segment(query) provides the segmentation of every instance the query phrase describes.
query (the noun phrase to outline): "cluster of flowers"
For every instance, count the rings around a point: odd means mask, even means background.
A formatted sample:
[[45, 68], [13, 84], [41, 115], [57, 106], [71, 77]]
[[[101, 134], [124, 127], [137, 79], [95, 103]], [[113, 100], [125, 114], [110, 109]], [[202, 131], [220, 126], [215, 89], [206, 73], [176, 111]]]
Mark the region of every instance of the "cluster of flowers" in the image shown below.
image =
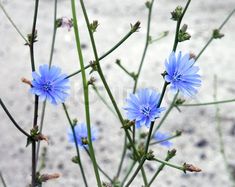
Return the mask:
[[[189, 54], [182, 55], [180, 51], [177, 56], [173, 51], [167, 60], [166, 59], [165, 66], [166, 69], [164, 77], [166, 83], [170, 84], [170, 88], [175, 92], [179, 92], [185, 96], [191, 97], [197, 93], [197, 89], [201, 84], [201, 78], [198, 72], [200, 68], [194, 65], [195, 61], [192, 57], [191, 59]], [[54, 66], [43, 65], [39, 67], [39, 75], [36, 71], [32, 73], [32, 78], [33, 76], [31, 91], [34, 94], [38, 95], [40, 100], [47, 100], [53, 104], [57, 105], [57, 104], [65, 102], [66, 98], [68, 97], [69, 85], [69, 81], [66, 75], [61, 73], [61, 69]], [[150, 125], [155, 119], [160, 117], [160, 115], [165, 109], [159, 106], [159, 102], [161, 95], [157, 92], [153, 90], [149, 89], [141, 89], [135, 94], [130, 94], [126, 101], [126, 106], [123, 108], [126, 112], [128, 119], [135, 122], [136, 128], [139, 128], [145, 125], [148, 129]], [[74, 129], [75, 130], [76, 138], [78, 145], [83, 146], [87, 146], [84, 142], [87, 138], [87, 129], [86, 124], [82, 123], [76, 125]], [[161, 141], [166, 139], [170, 136], [163, 133], [158, 132], [153, 136], [157, 141]], [[69, 131], [68, 134], [70, 142], [75, 142], [74, 137], [72, 131]], [[92, 141], [96, 140], [96, 134], [94, 129], [92, 129]], [[164, 141], [160, 144], [167, 146], [169, 146], [172, 144], [168, 141]]]

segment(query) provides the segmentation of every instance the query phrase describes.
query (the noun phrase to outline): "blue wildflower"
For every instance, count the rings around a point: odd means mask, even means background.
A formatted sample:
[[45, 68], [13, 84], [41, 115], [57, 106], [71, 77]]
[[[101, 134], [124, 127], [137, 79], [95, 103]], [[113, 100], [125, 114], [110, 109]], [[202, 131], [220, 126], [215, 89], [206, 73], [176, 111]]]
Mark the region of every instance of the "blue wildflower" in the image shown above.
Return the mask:
[[41, 65], [39, 68], [39, 74], [36, 72], [32, 72], [32, 78], [33, 76], [31, 92], [39, 96], [40, 100], [45, 101], [43, 100], [48, 100], [53, 104], [57, 104], [65, 101], [69, 94], [67, 92], [69, 89], [69, 80], [67, 79], [65, 74], [61, 74], [61, 69], [58, 67], [53, 66], [49, 67], [49, 65], [44, 64], [46, 65]]
[[143, 125], [144, 125], [149, 128], [151, 123], [152, 122], [157, 118], [159, 118], [162, 111], [166, 109], [162, 108], [158, 108], [157, 106], [160, 98], [160, 94], [159, 94], [153, 90], [149, 89], [141, 89], [143, 90], [139, 90], [136, 94], [130, 94], [129, 98], [127, 98], [127, 106], [123, 108], [127, 111], [127, 117], [130, 121], [135, 120], [136, 127], [139, 128]]
[[[74, 128], [77, 142], [79, 146], [87, 146], [88, 142], [88, 134], [87, 127], [85, 123], [78, 123], [80, 124], [76, 124]], [[69, 142], [73, 142], [73, 143], [75, 142], [72, 130], [70, 129], [69, 128], [68, 135]], [[91, 128], [91, 137], [92, 141], [95, 141], [97, 139], [96, 136], [96, 130], [93, 128]]]
[[158, 143], [159, 141], [159, 144], [164, 146], [169, 147], [173, 145], [173, 143], [168, 140], [165, 139], [167, 139], [171, 136], [166, 133], [157, 132], [154, 134], [154, 138]]
[[201, 78], [199, 74], [198, 75], [199, 67], [193, 65], [195, 61], [192, 57], [190, 60], [190, 54], [185, 54], [183, 57], [180, 51], [178, 55], [176, 58], [176, 54], [173, 51], [170, 55], [169, 60], [165, 62], [165, 66], [167, 74], [165, 78], [166, 81], [171, 84], [171, 89], [175, 91], [179, 91], [183, 94], [187, 96], [192, 96], [197, 93], [197, 91], [196, 87], [199, 87], [201, 84]]

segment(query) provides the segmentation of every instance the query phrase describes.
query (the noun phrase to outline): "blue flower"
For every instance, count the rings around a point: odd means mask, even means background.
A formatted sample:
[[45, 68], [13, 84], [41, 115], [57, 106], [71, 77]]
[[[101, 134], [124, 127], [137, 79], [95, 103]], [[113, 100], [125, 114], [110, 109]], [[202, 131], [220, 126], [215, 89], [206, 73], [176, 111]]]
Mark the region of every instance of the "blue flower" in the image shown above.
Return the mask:
[[[87, 127], [85, 123], [78, 123], [80, 124], [76, 124], [74, 128], [75, 133], [77, 142], [79, 146], [84, 147], [82, 146], [87, 146], [88, 142], [88, 134]], [[71, 127], [68, 132], [68, 138], [69, 142], [70, 142], [74, 143], [75, 141], [72, 130], [71, 131]], [[91, 128], [91, 137], [92, 141], [95, 141], [97, 139], [96, 134], [96, 129], [92, 128]]]
[[127, 111], [127, 118], [132, 121], [135, 120], [136, 127], [139, 128], [144, 125], [149, 128], [151, 123], [152, 122], [157, 118], [159, 118], [162, 111], [166, 109], [162, 108], [158, 108], [157, 106], [160, 98], [160, 94], [159, 94], [153, 90], [149, 89], [141, 89], [143, 90], [139, 90], [136, 94], [130, 94], [129, 98], [127, 98], [126, 103], [127, 101], [127, 106], [123, 108]]
[[39, 68], [39, 74], [36, 72], [32, 72], [32, 78], [33, 76], [31, 92], [34, 94], [38, 95], [40, 100], [45, 101], [43, 100], [48, 100], [53, 104], [57, 104], [61, 102], [65, 102], [65, 101], [69, 94], [67, 93], [70, 87], [69, 86], [69, 80], [67, 79], [65, 74], [61, 74], [61, 69], [58, 67], [53, 66], [49, 67], [49, 65], [44, 64], [46, 65], [41, 65]]
[[169, 55], [169, 60], [165, 62], [165, 66], [167, 74], [165, 77], [166, 81], [171, 84], [171, 88], [172, 90], [181, 92], [183, 95], [188, 96], [192, 96], [197, 93], [197, 88], [195, 87], [199, 87], [201, 84], [201, 78], [199, 74], [198, 75], [199, 67], [193, 65], [195, 61], [192, 57], [190, 60], [190, 55], [186, 53], [183, 57], [180, 51], [177, 57], [175, 56], [177, 55], [173, 52]]
[[167, 139], [171, 136], [166, 133], [157, 132], [154, 134], [154, 138], [158, 143], [159, 141], [159, 144], [164, 146], [169, 147], [173, 145], [173, 143], [168, 140], [165, 139]]

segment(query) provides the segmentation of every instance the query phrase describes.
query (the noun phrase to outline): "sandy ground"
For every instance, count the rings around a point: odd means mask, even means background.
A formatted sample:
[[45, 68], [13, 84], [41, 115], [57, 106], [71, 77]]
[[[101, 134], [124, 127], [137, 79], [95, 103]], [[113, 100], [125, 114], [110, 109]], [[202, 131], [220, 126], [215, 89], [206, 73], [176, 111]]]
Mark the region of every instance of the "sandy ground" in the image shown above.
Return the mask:
[[[173, 141], [174, 146], [177, 150], [177, 155], [171, 162], [178, 163], [190, 162], [201, 167], [203, 172], [196, 174], [185, 174], [171, 168], [165, 168], [153, 186], [164, 187], [213, 187], [232, 187], [219, 151], [219, 139], [216, 133], [215, 106], [193, 108], [183, 108], [181, 113], [174, 109], [161, 130], [172, 132], [179, 130], [184, 130], [183, 136]], [[102, 66], [115, 97], [122, 108], [126, 95], [132, 91], [133, 81], [127, 76], [113, 63], [117, 57], [121, 59], [123, 64], [132, 71], [136, 71], [139, 63], [145, 39], [147, 11], [143, 0], [127, 1], [113, 0], [100, 0], [98, 1], [86, 1], [87, 9], [91, 20], [98, 19], [100, 24], [95, 36], [99, 53], [102, 54], [115, 44], [118, 40], [128, 32], [129, 24], [141, 20], [141, 28], [139, 32], [130, 37], [126, 43], [102, 62]], [[21, 77], [31, 77], [29, 51], [22, 40], [9, 23], [4, 14], [0, 11], [0, 62], [1, 66], [0, 73], [1, 84], [0, 89], [1, 96], [17, 121], [25, 129], [29, 130], [32, 124], [33, 104], [33, 97], [28, 91], [28, 87], [20, 82]], [[218, 99], [234, 98], [235, 92], [234, 67], [235, 15], [224, 28], [225, 37], [221, 40], [214, 41], [198, 61], [203, 79], [203, 83], [199, 94], [191, 102], [213, 101], [213, 78], [216, 73], [218, 77]], [[44, 133], [50, 137], [50, 144], [43, 143], [42, 145], [48, 148], [46, 167], [43, 172], [59, 172], [63, 176], [59, 179], [43, 185], [48, 187], [83, 186], [79, 168], [71, 162], [71, 157], [75, 155], [75, 150], [67, 141], [66, 132], [68, 125], [66, 118], [61, 106], [55, 107], [48, 103], [46, 111]], [[172, 48], [174, 35], [175, 23], [170, 18], [170, 12], [178, 5], [184, 5], [185, 1], [159, 0], [154, 4], [151, 36], [156, 37], [165, 30], [169, 30], [169, 35], [160, 41], [151, 45], [149, 48], [138, 87], [150, 87], [160, 90], [163, 83], [160, 73], [164, 70], [163, 63]], [[1, 125], [0, 136], [0, 168], [9, 187], [24, 187], [30, 180], [30, 148], [25, 148], [26, 140], [15, 128], [2, 110], [0, 110]], [[110, 175], [114, 176], [120, 159], [123, 136], [123, 132], [117, 119], [103, 104], [91, 90], [91, 111], [92, 123], [99, 129], [99, 140], [94, 143], [98, 162]], [[235, 6], [235, 0], [220, 1], [216, 0], [194, 0], [191, 4], [183, 22], [188, 24], [192, 39], [179, 45], [178, 49], [198, 53], [209, 38], [212, 29], [218, 27], [229, 13]], [[35, 56], [37, 68], [40, 64], [48, 63], [51, 41], [53, 13], [53, 1], [41, 0], [39, 10], [37, 27], [39, 40], [35, 45]], [[58, 29], [53, 64], [60, 66], [68, 74], [79, 68], [75, 45], [73, 32], [68, 32], [64, 29]], [[219, 106], [222, 117], [221, 121], [224, 138], [226, 154], [230, 165], [235, 169], [234, 153], [235, 149], [235, 118], [234, 114], [235, 104], [227, 104]], [[20, 29], [25, 35], [31, 31], [33, 8], [33, 1], [2, 0], [5, 7]], [[77, 76], [71, 79], [72, 87], [71, 96], [67, 103], [72, 117], [83, 121], [84, 119], [81, 77]], [[84, 56], [86, 63], [93, 58], [92, 51], [84, 21], [79, 8], [79, 26], [81, 34], [81, 40], [85, 47]], [[89, 180], [90, 186], [96, 186], [93, 170], [89, 160], [83, 150], [82, 157]], [[58, 17], [65, 16], [71, 17], [70, 1], [60, 0], [58, 7]], [[154, 145], [153, 149], [159, 157], [164, 158], [168, 148]], [[146, 168], [149, 178], [158, 165], [152, 162]], [[97, 79], [97, 83], [103, 95], [108, 99], [97, 74], [93, 74]], [[172, 98], [172, 94], [168, 91], [164, 103], [166, 107]], [[139, 187], [143, 184], [140, 176], [131, 186]], [[125, 162], [125, 166], [131, 163]]]

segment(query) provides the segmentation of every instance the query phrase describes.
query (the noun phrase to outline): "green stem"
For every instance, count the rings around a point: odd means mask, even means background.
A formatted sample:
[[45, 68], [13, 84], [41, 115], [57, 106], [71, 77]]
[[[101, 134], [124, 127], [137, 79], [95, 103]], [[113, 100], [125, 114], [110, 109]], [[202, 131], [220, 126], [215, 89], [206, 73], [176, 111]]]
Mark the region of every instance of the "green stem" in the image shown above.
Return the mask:
[[173, 51], [175, 52], [177, 48], [178, 42], [179, 42], [178, 39], [179, 32], [180, 28], [181, 22], [184, 16], [191, 1], [192, 0], [188, 0], [182, 13], [181, 18], [180, 16], [179, 20], [177, 20], [176, 30], [175, 34], [175, 38], [173, 47]]
[[6, 183], [2, 175], [1, 171], [0, 170], [0, 178], [3, 185], [3, 187], [7, 187]]
[[[152, 186], [151, 185], [159, 174], [163, 169], [164, 168], [166, 164], [162, 163], [158, 168], [156, 172], [155, 173], [147, 186], [148, 187]], [[169, 151], [165, 159], [166, 163], [167, 162], [176, 155], [174, 154], [170, 154]]]
[[[115, 50], [124, 42], [134, 33], [137, 31], [137, 27], [132, 27], [130, 31], [116, 44], [109, 50], [104, 54], [99, 57], [99, 61], [101, 61], [103, 59]], [[67, 78], [73, 77], [74, 76], [80, 73], [82, 71], [80, 70], [79, 70], [75, 72], [66, 77]], [[90, 63], [89, 65], [88, 65], [83, 68], [87, 69], [91, 67]], [[138, 22], [135, 24], [136, 25]]]
[[92, 143], [91, 134], [90, 116], [89, 105], [89, 98], [88, 85], [87, 83], [85, 71], [81, 46], [79, 35], [78, 27], [77, 24], [77, 20], [75, 4], [75, 0], [71, 0], [72, 9], [73, 21], [73, 25], [76, 42], [78, 55], [79, 57], [80, 64], [82, 76], [83, 84], [84, 95], [85, 107], [86, 119], [88, 134], [88, 145], [90, 152], [91, 158], [93, 165], [94, 170], [97, 182], [98, 187], [102, 187], [96, 160], [94, 151]]
[[61, 104], [63, 105], [63, 110], [64, 108], [65, 113], [70, 125], [73, 135], [74, 142], [75, 144], [77, 154], [78, 164], [80, 168], [82, 175], [85, 186], [88, 187], [87, 181], [86, 178], [82, 164], [80, 157], [80, 153], [79, 151], [78, 144], [76, 136], [76, 133], [74, 129], [74, 125], [70, 117], [68, 112], [67, 107], [65, 104], [66, 103]]
[[153, 134], [151, 138], [152, 139], [154, 134], [156, 133], [159, 128], [160, 130], [160, 128], [170, 113], [173, 108], [174, 108], [176, 99], [177, 99], [179, 92], [177, 92], [174, 97], [171, 103], [169, 108], [168, 109], [165, 113], [163, 117], [161, 119], [159, 123], [155, 129], [154, 130]]
[[[54, 3], [54, 16], [53, 33], [51, 47], [49, 61], [49, 67], [51, 67], [54, 51], [55, 41], [57, 28], [56, 24], [57, 14], [57, 0], [55, 0]], [[43, 103], [43, 105], [41, 113], [41, 118], [39, 127], [39, 131], [41, 134], [43, 127], [44, 119], [46, 107], [46, 99]], [[36, 159], [38, 163], [38, 159], [40, 150], [40, 140], [37, 145], [36, 156], [37, 158]]]
[[28, 43], [28, 41], [19, 29], [13, 21], [5, 9], [1, 2], [0, 1], [0, 6], [5, 15], [8, 19], [17, 32], [22, 38], [25, 42], [27, 45]]
[[[208, 46], [212, 41], [214, 39], [213, 36], [213, 34], [208, 41], [199, 53], [196, 58], [195, 61], [199, 58]], [[234, 8], [231, 12], [225, 19], [219, 27], [218, 30], [220, 31], [223, 27], [228, 21], [235, 12], [235, 10]]]
[[32, 137], [26, 132], [26, 131], [21, 128], [10, 113], [7, 108], [3, 102], [1, 98], [0, 99], [0, 104], [7, 115], [17, 129], [22, 133], [28, 138]]
[[136, 78], [134, 74], [130, 72], [123, 66], [119, 60], [117, 60], [116, 63], [125, 73], [135, 80], [135, 78]]
[[137, 88], [138, 81], [142, 68], [145, 58], [149, 44], [150, 32], [151, 19], [152, 13], [152, 9], [154, 1], [155, 0], [150, 1], [152, 2], [148, 1], [150, 2], [150, 6], [147, 8], [149, 9], [148, 14], [147, 28], [146, 37], [144, 50], [142, 55], [138, 70], [136, 76], [136, 78], [134, 84], [133, 93], [135, 93]]
[[139, 171], [139, 169], [140, 171], [146, 159], [146, 156], [144, 156], [140, 162], [136, 170], [128, 182], [125, 186], [126, 187], [130, 186], [130, 185], [135, 178]]
[[125, 135], [124, 140], [124, 144], [122, 153], [121, 160], [119, 164], [118, 170], [116, 176], [117, 180], [119, 178], [121, 170], [124, 160], [127, 148], [126, 150], [127, 139]]
[[[115, 109], [117, 113], [123, 128], [124, 128], [126, 135], [133, 149], [134, 153], [137, 157], [139, 160], [139, 155], [134, 144], [133, 143], [130, 135], [128, 131], [125, 127], [124, 121], [121, 113], [118, 107], [110, 89], [107, 83], [101, 68], [99, 61], [98, 55], [94, 38], [92, 30], [90, 28], [90, 24], [88, 16], [86, 10], [83, 0], [80, 0], [80, 2], [84, 16], [87, 26], [91, 42], [93, 51], [94, 53], [95, 59], [97, 66], [97, 70], [100, 77], [109, 96]], [[143, 178], [145, 183], [147, 184], [147, 181], [145, 173], [143, 168], [141, 169]]]
[[181, 136], [181, 133], [177, 134], [176, 132], [176, 134], [172, 136], [162, 140], [158, 141], [156, 141], [149, 144], [152, 145], [158, 144], [163, 142], [168, 141], [177, 137]]
[[[110, 178], [112, 177], [108, 177], [110, 176], [98, 165], [97, 165], [100, 172], [112, 183], [114, 181]], [[85, 146], [84, 148], [85, 150], [89, 157], [90, 157], [90, 155], [89, 151]]]
[[54, 18], [53, 22], [54, 20], [53, 33], [51, 47], [49, 62], [49, 67], [51, 67], [53, 57], [54, 51], [55, 40], [56, 36], [57, 28], [56, 22], [57, 18], [57, 0], [55, 0], [54, 5]]
[[191, 104], [187, 104], [177, 105], [180, 106], [186, 107], [193, 106], [201, 106], [210, 105], [221, 104], [235, 102], [235, 99], [230, 99], [228, 100], [224, 100], [211, 102], [199, 103]]
[[[216, 126], [217, 124], [216, 130], [219, 138], [219, 142], [220, 152], [223, 159], [224, 164], [227, 171], [233, 187], [235, 187], [235, 180], [233, 176], [233, 174], [229, 166], [227, 158], [225, 151], [225, 147], [223, 139], [223, 135], [221, 126], [221, 122], [220, 115], [219, 107], [217, 104], [215, 105], [216, 111], [215, 117], [216, 121]], [[214, 99], [216, 103], [217, 97], [217, 78], [215, 75], [214, 86]]]
[[178, 169], [184, 172], [185, 172], [185, 168], [182, 166], [176, 165], [171, 163], [164, 160], [159, 159], [157, 158], [153, 158], [153, 160], [166, 165], [173, 168]]
[[92, 85], [92, 87], [95, 92], [101, 100], [113, 114], [117, 117], [116, 113], [115, 112], [112, 107], [111, 107], [105, 99], [100, 93], [95, 85]]
[[136, 163], [136, 161], [133, 161], [129, 169], [128, 170], [127, 174], [126, 175], [122, 181], [121, 186], [122, 187], [123, 187], [123, 186], [130, 174], [134, 167]]
[[152, 44], [162, 39], [168, 35], [169, 33], [169, 31], [163, 31], [165, 32], [161, 33], [159, 37], [154, 39], [151, 39], [149, 42], [149, 44]]

